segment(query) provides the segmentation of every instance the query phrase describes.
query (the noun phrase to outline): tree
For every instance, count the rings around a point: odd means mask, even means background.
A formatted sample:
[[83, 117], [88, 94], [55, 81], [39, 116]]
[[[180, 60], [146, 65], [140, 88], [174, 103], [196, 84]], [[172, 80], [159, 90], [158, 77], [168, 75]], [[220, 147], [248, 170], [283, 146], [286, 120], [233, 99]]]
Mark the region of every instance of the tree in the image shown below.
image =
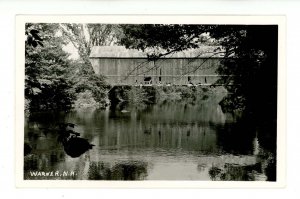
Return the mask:
[[69, 89], [73, 83], [67, 79], [70, 63], [67, 59], [69, 55], [62, 50], [63, 40], [59, 37], [56, 36], [58, 28], [57, 24], [33, 24], [27, 23], [25, 29], [26, 27], [25, 33], [27, 37], [25, 44], [25, 98], [28, 103], [28, 105], [31, 110], [49, 109], [63, 109], [71, 106], [73, 96]]
[[121, 25], [123, 32], [123, 36], [120, 43], [127, 48], [131, 48], [138, 49], [148, 52], [148, 59], [158, 59], [172, 53], [188, 49], [195, 48], [199, 47], [208, 41], [208, 39], [205, 34], [214, 27], [210, 26], [200, 25], [183, 25], [177, 24], [173, 25], [153, 24], [144, 24], [142, 25]]
[[[221, 67], [216, 71], [220, 74], [227, 74], [227, 76], [223, 76], [219, 81], [219, 83], [223, 83], [231, 94], [224, 99], [223, 106], [230, 110], [235, 109], [238, 105], [238, 108], [245, 108], [252, 112], [260, 112], [263, 110], [276, 121], [277, 116], [277, 75], [278, 27], [274, 25], [254, 25], [250, 26], [240, 26], [218, 27], [211, 35], [214, 37], [219, 39], [221, 44], [225, 47], [226, 51], [225, 58]], [[256, 114], [258, 116], [265, 114]], [[231, 83], [235, 85], [230, 85]]]
[[118, 38], [121, 33], [121, 29], [119, 29], [117, 25], [107, 24], [75, 24], [65, 23], [60, 25], [60, 29], [61, 29], [66, 40], [72, 43], [77, 50], [81, 60], [85, 65], [87, 72], [91, 73], [93, 72], [89, 57], [93, 46], [107, 45], [111, 45], [117, 42]]
[[221, 75], [218, 83], [222, 83], [229, 92], [229, 94], [221, 103], [223, 110], [229, 112], [239, 109], [249, 109], [248, 113], [261, 110], [262, 107], [271, 113], [272, 118], [276, 118], [277, 92], [277, 26], [266, 25], [262, 26], [256, 25], [182, 25], [146, 24], [144, 25], [122, 25], [124, 36], [120, 42], [128, 48], [133, 48], [142, 50], [148, 53], [148, 59], [158, 59], [172, 53], [188, 49], [199, 48], [203, 45], [222, 45], [224, 50], [225, 55], [221, 65], [216, 72]]
[[[59, 24], [61, 30], [66, 41], [71, 42], [77, 50], [80, 57], [79, 60], [73, 61], [73, 70], [72, 79], [74, 82], [74, 89], [75, 93], [84, 93], [87, 91], [92, 91], [94, 100], [93, 98], [88, 101], [94, 101], [99, 102], [100, 106], [104, 106], [107, 100], [106, 98], [108, 86], [105, 82], [105, 77], [96, 75], [93, 70], [89, 57], [93, 46], [104, 45], [111, 45], [118, 41], [118, 37], [122, 34], [121, 29], [117, 25], [107, 24], [66, 24]], [[79, 95], [83, 96], [82, 94]]]

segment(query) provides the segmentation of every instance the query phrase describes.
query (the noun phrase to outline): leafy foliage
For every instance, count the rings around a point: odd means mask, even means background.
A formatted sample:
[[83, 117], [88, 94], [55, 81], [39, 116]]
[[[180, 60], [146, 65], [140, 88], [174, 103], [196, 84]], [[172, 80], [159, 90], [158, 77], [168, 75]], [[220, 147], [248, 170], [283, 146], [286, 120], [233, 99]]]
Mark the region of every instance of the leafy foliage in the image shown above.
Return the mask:
[[[212, 35], [220, 39], [221, 44], [225, 46], [226, 52], [222, 67], [219, 67], [217, 71], [220, 74], [226, 74], [219, 81], [219, 83], [223, 83], [229, 92], [230, 94], [225, 100], [231, 99], [238, 108], [242, 108], [243, 107], [252, 111], [253, 112], [259, 112], [262, 108], [269, 114], [276, 117], [277, 97], [277, 48], [278, 43], [277, 26], [270, 26], [243, 26], [231, 27], [227, 33], [217, 29], [217, 31]], [[228, 106], [229, 110], [233, 110], [236, 106]]]
[[72, 24], [68, 23], [64, 23], [59, 25], [65, 39], [67, 41], [71, 42], [78, 51], [80, 58], [85, 64], [90, 73], [94, 73], [93, 72], [91, 64], [89, 60], [89, 56], [91, 52], [91, 47], [98, 45], [110, 45], [117, 42], [118, 38], [122, 33], [120, 28], [116, 25], [108, 24], [78, 24], [74, 23]]
[[127, 90], [125, 90], [125, 97], [124, 97], [127, 102], [131, 104], [129, 105], [135, 106], [139, 106], [145, 104], [147, 104], [149, 100], [147, 99], [151, 96], [147, 95], [147, 94], [145, 90], [141, 88], [137, 87], [132, 87], [131, 89]]
[[25, 35], [27, 36], [26, 41], [27, 45], [35, 47], [37, 47], [38, 44], [42, 46], [43, 46], [43, 42], [42, 44], [43, 39], [41, 39], [39, 35], [39, 31], [35, 29], [31, 29], [28, 27], [31, 27], [27, 25], [28, 30], [25, 31]]
[[73, 95], [69, 90], [72, 83], [68, 80], [67, 75], [70, 64], [68, 60], [68, 54], [62, 50], [63, 40], [60, 38], [55, 36], [57, 28], [57, 25], [53, 24], [26, 24], [26, 31], [27, 39], [25, 43], [26, 50], [25, 55], [25, 97], [28, 102], [30, 102], [30, 109], [36, 110], [45, 109], [64, 109], [71, 106]]
[[87, 108], [97, 108], [99, 107], [99, 103], [94, 99], [93, 94], [91, 91], [87, 90], [83, 92], [82, 92], [77, 95], [77, 98], [74, 104], [74, 106], [76, 109]]
[[262, 107], [266, 108], [276, 118], [277, 92], [277, 25], [181, 25], [147, 24], [145, 25], [122, 25], [124, 36], [120, 42], [128, 48], [140, 49], [148, 53], [148, 59], [158, 59], [174, 52], [195, 48], [199, 48], [203, 45], [222, 45], [225, 50], [225, 56], [221, 65], [216, 72], [221, 75], [217, 83], [224, 84], [226, 89], [229, 91], [229, 95], [221, 102], [224, 111], [229, 112], [239, 109], [243, 110], [248, 109], [252, 111], [259, 111]]
[[72, 68], [70, 69], [71, 73], [69, 77], [73, 83], [72, 90], [73, 94], [74, 92], [76, 96], [79, 93], [83, 93], [87, 91], [91, 92], [95, 101], [99, 103], [99, 107], [104, 107], [107, 102], [107, 90], [109, 89], [109, 85], [106, 84], [105, 79], [103, 76], [99, 76], [93, 73], [90, 73], [88, 68], [85, 63], [80, 62], [76, 61], [72, 61]]
[[[127, 48], [132, 48], [150, 52], [148, 54], [149, 59], [157, 59], [172, 53], [192, 48], [197, 48], [205, 43], [210, 39], [204, 34], [214, 27], [210, 26], [200, 25], [184, 25], [176, 24], [172, 25], [156, 24], [143, 24], [141, 25], [121, 25], [124, 34], [122, 38], [120, 43]], [[166, 52], [162, 52], [161, 49], [167, 50]]]
[[[27, 23], [25, 32], [26, 38], [25, 44], [26, 48], [25, 54], [26, 58], [25, 69], [25, 82], [26, 107], [33, 110], [64, 109], [69, 108], [73, 105], [80, 104], [87, 96], [86, 102], [91, 102], [91, 106], [96, 105], [102, 107], [107, 103], [107, 95], [108, 85], [106, 85], [104, 77], [95, 75], [89, 60], [89, 54], [93, 45], [109, 45], [116, 40], [116, 34], [121, 34], [114, 25], [88, 24], [31, 24]], [[79, 60], [69, 60], [69, 55], [63, 49], [70, 41], [78, 51], [80, 58]]]
[[102, 76], [97, 76], [94, 72], [90, 61], [89, 56], [91, 52], [91, 48], [96, 45], [110, 45], [118, 41], [118, 37], [122, 34], [121, 29], [117, 25], [107, 24], [72, 24], [67, 23], [63, 24], [59, 24], [60, 29], [62, 33], [64, 40], [72, 43], [77, 50], [80, 57], [79, 60], [73, 60], [71, 72], [72, 70], [71, 78], [74, 83], [73, 90], [75, 94], [82, 93], [87, 91], [91, 91], [93, 97], [99, 104], [99, 106], [103, 108], [107, 103], [107, 94], [109, 87], [105, 82], [105, 78]]

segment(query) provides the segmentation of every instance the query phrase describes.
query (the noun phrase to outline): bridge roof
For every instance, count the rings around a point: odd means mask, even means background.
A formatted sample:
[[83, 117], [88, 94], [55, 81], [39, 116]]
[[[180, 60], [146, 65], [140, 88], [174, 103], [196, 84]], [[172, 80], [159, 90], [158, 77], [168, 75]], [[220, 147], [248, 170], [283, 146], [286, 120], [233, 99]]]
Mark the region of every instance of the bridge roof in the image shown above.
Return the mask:
[[[90, 58], [147, 58], [147, 53], [140, 50], [132, 49], [127, 49], [123, 46], [94, 46], [91, 51]], [[174, 53], [166, 56], [165, 58], [194, 58], [196, 57], [201, 58], [219, 58], [224, 57], [224, 51], [222, 47], [220, 46], [202, 46], [197, 49], [186, 50], [184, 51]]]

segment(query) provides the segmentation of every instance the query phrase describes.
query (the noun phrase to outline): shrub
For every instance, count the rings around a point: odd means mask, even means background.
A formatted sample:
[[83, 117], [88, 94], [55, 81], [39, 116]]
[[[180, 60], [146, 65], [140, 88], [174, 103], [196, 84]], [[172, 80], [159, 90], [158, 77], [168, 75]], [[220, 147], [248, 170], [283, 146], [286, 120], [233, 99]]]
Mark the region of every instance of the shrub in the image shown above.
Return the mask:
[[125, 91], [125, 100], [132, 105], [138, 105], [136, 104], [146, 103], [148, 97], [147, 93], [141, 88], [133, 87], [130, 89]]
[[77, 97], [77, 98], [74, 104], [74, 107], [77, 109], [94, 108], [92, 109], [99, 108], [100, 103], [99, 103], [94, 99], [93, 94], [91, 91], [87, 90], [83, 92], [78, 94]]

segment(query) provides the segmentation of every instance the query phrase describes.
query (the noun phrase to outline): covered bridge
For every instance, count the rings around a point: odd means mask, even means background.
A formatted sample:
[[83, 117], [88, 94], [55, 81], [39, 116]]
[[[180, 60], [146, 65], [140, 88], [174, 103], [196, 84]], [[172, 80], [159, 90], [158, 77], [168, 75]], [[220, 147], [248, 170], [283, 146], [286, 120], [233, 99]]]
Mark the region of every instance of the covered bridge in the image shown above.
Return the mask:
[[127, 49], [123, 46], [94, 46], [91, 51], [90, 58], [93, 68], [96, 74], [100, 74], [105, 76], [108, 83], [112, 85], [138, 85], [142, 84], [167, 85], [165, 84], [177, 85], [196, 84], [209, 85], [215, 82], [219, 78], [215, 71], [220, 64], [221, 59], [224, 55], [220, 46], [203, 46], [198, 49], [178, 52], [159, 59], [154, 61], [147, 60], [147, 54], [139, 50]]

